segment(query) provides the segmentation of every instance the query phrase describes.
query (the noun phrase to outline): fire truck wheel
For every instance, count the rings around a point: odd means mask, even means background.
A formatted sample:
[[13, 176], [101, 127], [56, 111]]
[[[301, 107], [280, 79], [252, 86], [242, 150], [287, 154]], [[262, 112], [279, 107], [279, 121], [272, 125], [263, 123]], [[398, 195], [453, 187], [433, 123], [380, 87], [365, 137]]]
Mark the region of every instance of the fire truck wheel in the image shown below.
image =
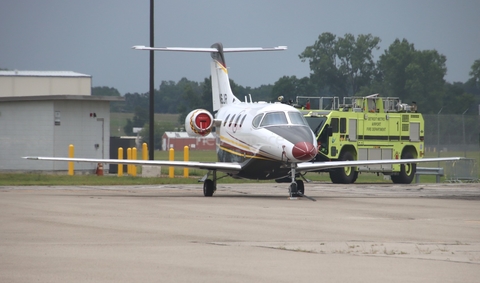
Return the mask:
[[[398, 175], [393, 175], [392, 174], [391, 179], [393, 183], [404, 184], [409, 184], [412, 182], [416, 172], [416, 163], [409, 163], [407, 164], [402, 164], [401, 167], [400, 171]], [[412, 153], [408, 152], [407, 152], [403, 154], [402, 155], [401, 159], [412, 159], [413, 157]]]
[[[359, 174], [356, 172], [354, 167], [341, 167], [343, 168], [338, 168], [331, 171], [329, 173], [332, 183], [347, 184], [355, 182], [356, 178]], [[341, 153], [339, 160], [343, 161], [350, 160], [354, 160], [353, 155], [350, 151], [345, 151]]]

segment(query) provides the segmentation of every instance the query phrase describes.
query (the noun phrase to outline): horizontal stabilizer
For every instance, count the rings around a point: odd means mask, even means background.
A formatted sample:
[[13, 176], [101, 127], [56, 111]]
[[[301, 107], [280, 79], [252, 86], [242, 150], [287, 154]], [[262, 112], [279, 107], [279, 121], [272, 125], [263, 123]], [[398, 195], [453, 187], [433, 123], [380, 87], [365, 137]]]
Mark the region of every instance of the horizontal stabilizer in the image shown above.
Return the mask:
[[[191, 52], [218, 52], [217, 48], [197, 48], [175, 47], [155, 47], [137, 46], [133, 46], [132, 49], [139, 50], [162, 51], [168, 51]], [[224, 48], [222, 52], [246, 52], [269, 51], [280, 51], [288, 49], [286, 46], [278, 46], [276, 47], [261, 47], [241, 48], [243, 47], [237, 48]]]

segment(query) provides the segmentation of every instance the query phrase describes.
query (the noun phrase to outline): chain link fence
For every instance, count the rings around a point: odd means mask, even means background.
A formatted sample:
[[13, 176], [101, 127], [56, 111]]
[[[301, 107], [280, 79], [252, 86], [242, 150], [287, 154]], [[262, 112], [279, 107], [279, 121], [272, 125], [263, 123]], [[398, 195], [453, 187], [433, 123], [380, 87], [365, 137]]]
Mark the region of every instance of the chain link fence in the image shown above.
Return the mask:
[[446, 181], [456, 182], [463, 180], [471, 181], [478, 180], [480, 174], [478, 165], [480, 161], [480, 115], [443, 115], [423, 115], [425, 122], [425, 148], [426, 156], [431, 157], [444, 157], [459, 156], [469, 158], [460, 162], [450, 163], [442, 163], [428, 164], [432, 167], [444, 167], [446, 174]]

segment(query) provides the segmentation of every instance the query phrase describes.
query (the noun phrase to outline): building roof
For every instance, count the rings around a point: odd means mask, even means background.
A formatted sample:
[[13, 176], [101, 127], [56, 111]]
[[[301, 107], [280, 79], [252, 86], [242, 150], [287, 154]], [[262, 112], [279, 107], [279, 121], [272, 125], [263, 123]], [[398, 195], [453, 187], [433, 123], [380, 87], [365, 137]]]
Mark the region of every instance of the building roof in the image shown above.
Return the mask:
[[7, 102], [30, 101], [47, 101], [70, 100], [93, 101], [105, 101], [109, 102], [116, 101], [124, 101], [125, 99], [124, 97], [106, 96], [102, 96], [80, 95], [46, 95], [44, 96], [22, 96], [4, 97], [0, 97], [0, 102]]
[[0, 70], [0, 76], [11, 76], [32, 77], [70, 77], [68, 78], [76, 77], [80, 77], [91, 78], [91, 75], [84, 74], [71, 71], [31, 71], [9, 70]]

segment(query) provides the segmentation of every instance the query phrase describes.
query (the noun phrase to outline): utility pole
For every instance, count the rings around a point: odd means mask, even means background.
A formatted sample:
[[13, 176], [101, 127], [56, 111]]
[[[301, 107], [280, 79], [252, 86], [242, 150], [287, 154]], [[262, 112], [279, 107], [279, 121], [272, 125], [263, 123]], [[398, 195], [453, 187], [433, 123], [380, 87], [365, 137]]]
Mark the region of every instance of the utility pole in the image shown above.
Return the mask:
[[[150, 52], [150, 76], [149, 99], [149, 160], [154, 160], [154, 151], [155, 147], [154, 142], [154, 52], [152, 49]], [[150, 0], [150, 46], [153, 47], [154, 45], [154, 0]]]

